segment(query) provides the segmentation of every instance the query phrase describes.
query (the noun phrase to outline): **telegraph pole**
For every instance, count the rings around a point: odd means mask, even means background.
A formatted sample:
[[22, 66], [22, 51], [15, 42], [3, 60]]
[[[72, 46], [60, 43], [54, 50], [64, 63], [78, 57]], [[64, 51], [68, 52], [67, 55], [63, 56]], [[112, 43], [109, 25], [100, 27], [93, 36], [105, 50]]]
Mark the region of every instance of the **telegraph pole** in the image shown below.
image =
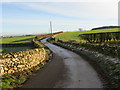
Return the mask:
[[51, 36], [52, 34], [52, 22], [50, 20], [50, 26]]

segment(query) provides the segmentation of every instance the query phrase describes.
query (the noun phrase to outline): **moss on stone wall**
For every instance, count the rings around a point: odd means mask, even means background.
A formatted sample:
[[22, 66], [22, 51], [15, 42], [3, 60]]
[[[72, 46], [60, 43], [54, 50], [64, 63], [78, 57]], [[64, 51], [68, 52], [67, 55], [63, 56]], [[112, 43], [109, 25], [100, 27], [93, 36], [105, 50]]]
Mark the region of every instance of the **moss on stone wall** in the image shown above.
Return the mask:
[[32, 68], [32, 67], [37, 65], [41, 62], [43, 62], [46, 58], [46, 52], [44, 48], [38, 48], [36, 49], [30, 50], [17, 52], [15, 53], [7, 53], [2, 55], [1, 65], [2, 65], [1, 69], [1, 73], [2, 75], [8, 73], [12, 73], [25, 70], [26, 69]]
[[36, 47], [38, 48], [24, 51], [22, 51], [14, 53], [5, 53], [1, 55], [1, 63], [0, 61], [1, 66], [0, 68], [1, 70], [0, 75], [2, 78], [2, 82], [0, 82], [0, 88], [16, 88], [21, 86], [21, 84], [22, 84], [31, 76], [33, 72], [35, 72], [44, 66], [47, 62], [47, 61], [49, 58], [50, 53], [51, 53], [48, 48], [45, 47], [42, 43], [37, 40], [35, 40], [32, 42], [35, 47]]

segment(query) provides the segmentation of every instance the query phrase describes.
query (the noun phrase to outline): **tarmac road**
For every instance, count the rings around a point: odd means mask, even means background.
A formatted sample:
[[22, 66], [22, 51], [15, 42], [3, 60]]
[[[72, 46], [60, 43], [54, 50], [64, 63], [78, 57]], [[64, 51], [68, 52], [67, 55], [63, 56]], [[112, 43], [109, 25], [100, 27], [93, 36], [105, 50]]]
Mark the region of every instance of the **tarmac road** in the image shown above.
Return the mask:
[[53, 57], [51, 61], [47, 64], [46, 64], [44, 68], [40, 70], [27, 81], [22, 87], [23, 88], [103, 88], [103, 85], [97, 73], [89, 63], [81, 57], [75, 53], [60, 47], [47, 42], [46, 41], [47, 37], [46, 39], [43, 39], [42, 42], [43, 43], [53, 51]]

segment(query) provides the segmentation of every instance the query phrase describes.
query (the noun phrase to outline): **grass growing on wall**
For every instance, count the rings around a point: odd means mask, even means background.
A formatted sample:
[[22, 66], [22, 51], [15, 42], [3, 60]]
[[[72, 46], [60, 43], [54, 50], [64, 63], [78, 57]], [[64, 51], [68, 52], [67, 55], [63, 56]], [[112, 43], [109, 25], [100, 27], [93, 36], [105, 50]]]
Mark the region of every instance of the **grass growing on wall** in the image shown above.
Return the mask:
[[38, 65], [30, 69], [24, 70], [22, 71], [9, 74], [6, 74], [2, 76], [2, 82], [0, 82], [0, 88], [7, 90], [6, 89], [21, 87], [23, 83], [25, 83], [26, 80], [29, 79], [29, 78], [32, 74], [36, 72], [45, 65], [46, 61], [45, 61], [43, 62], [42, 62]]
[[[84, 56], [85, 59], [87, 56], [87, 59], [90, 64], [93, 63], [95, 64], [95, 67], [93, 67], [97, 70], [96, 68], [99, 68], [99, 72], [102, 76], [107, 82], [108, 89], [109, 88], [120, 88], [119, 82], [120, 80], [119, 73], [120, 75], [120, 64], [118, 60], [119, 60], [118, 58], [114, 58], [114, 59], [105, 55], [95, 51], [94, 50], [95, 48], [97, 51], [97, 47], [90, 45], [89, 45], [78, 43], [65, 42], [58, 40], [60, 41], [55, 42], [54, 40], [54, 44], [55, 44], [62, 47], [70, 50], [77, 53], [78, 54]], [[93, 50], [86, 49], [89, 48], [93, 48]], [[108, 51], [109, 52], [112, 52], [110, 51], [109, 50], [108, 48]], [[49, 41], [51, 41], [50, 38]], [[107, 48], [106, 51], [107, 53]], [[115, 51], [114, 49], [113, 51]]]
[[[19, 51], [23, 50], [30, 49], [34, 48], [35, 45], [36, 48], [44, 48], [46, 53], [45, 58], [45, 60], [41, 62], [39, 62], [41, 63], [29, 69], [24, 70], [22, 71], [9, 74], [9, 73], [2, 76], [2, 82], [0, 84], [0, 88], [6, 89], [9, 88], [14, 88], [21, 87], [22, 84], [35, 72], [40, 69], [47, 63], [49, 59], [49, 54], [50, 56], [51, 52], [46, 46], [45, 48], [45, 44], [44, 46], [39, 40], [34, 40], [32, 39], [36, 36], [29, 36], [26, 38], [27, 37], [22, 38], [20, 37], [18, 38], [23, 40], [17, 40], [21, 42], [20, 43], [25, 40], [26, 42], [28, 40], [29, 41], [33, 40], [34, 46], [33, 47], [25, 47], [27, 46], [22, 47], [18, 47], [14, 48], [16, 47], [12, 48], [14, 47], [3, 48], [11, 51], [15, 51], [15, 53], [17, 49], [21, 49]], [[13, 37], [10, 41], [10, 39], [8, 41], [6, 40], [7, 43], [9, 41], [10, 42], [14, 42], [13, 38], [14, 39]], [[2, 53], [2, 48], [1, 51]]]
[[34, 49], [34, 47], [26, 46], [22, 46], [24, 47], [2, 47], [2, 51], [0, 52], [5, 53], [16, 52], [20, 51], [24, 51], [30, 49]]

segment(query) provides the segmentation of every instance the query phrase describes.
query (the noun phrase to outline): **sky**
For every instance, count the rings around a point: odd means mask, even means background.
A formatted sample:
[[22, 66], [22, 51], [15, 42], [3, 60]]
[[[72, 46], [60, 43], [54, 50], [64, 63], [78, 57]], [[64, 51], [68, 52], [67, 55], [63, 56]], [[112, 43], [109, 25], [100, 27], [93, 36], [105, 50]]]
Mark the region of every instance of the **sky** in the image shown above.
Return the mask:
[[46, 33], [50, 33], [50, 29], [49, 25], [50, 21], [52, 22], [53, 32], [64, 31], [78, 31], [78, 28], [82, 28], [84, 30], [89, 30], [93, 28], [103, 26], [118, 25], [118, 0], [98, 0], [99, 2], [94, 1], [96, 0], [66, 0], [66, 2], [65, 2], [62, 0], [49, 0], [49, 3], [48, 0], [4, 0], [0, 4], [0, 5], [2, 8], [0, 11], [3, 14], [0, 14], [0, 30], [2, 31], [2, 35], [4, 36], [9, 35], [16, 35], [35, 34]]

